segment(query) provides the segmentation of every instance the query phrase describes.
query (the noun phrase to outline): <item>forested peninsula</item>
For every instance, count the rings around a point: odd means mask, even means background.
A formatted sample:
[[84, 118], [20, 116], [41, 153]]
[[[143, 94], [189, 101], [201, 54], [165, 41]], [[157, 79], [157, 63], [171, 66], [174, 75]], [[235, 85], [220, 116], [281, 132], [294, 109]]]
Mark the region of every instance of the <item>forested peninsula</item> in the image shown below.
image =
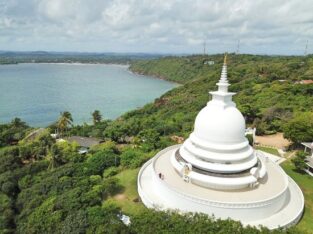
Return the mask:
[[[127, 113], [115, 120], [105, 119], [105, 113], [93, 112], [94, 124], [73, 125], [73, 120], [70, 113], [64, 110], [57, 122], [35, 134], [36, 130], [17, 118], [10, 123], [0, 125], [0, 233], [307, 233], [312, 230], [313, 206], [311, 195], [313, 191], [312, 180], [294, 169], [288, 160], [283, 167], [301, 186], [305, 186], [306, 212], [300, 224], [289, 229], [271, 231], [265, 228], [244, 227], [238, 222], [230, 220], [220, 220], [200, 214], [181, 215], [176, 213], [149, 210], [143, 206], [138, 196], [136, 182], [139, 168], [157, 152], [167, 146], [179, 143], [191, 133], [196, 115], [206, 104], [210, 97], [207, 91], [216, 90], [224, 55], [193, 55], [195, 56], [167, 57], [131, 61], [129, 69], [133, 72], [153, 76], [182, 84], [141, 108]], [[230, 91], [235, 92], [234, 100], [246, 119], [248, 126], [256, 127], [258, 135], [282, 132], [292, 143], [291, 149], [297, 149], [302, 141], [313, 140], [313, 85], [310, 81], [313, 77], [313, 57], [242, 55], [229, 54], [228, 59], [228, 77], [231, 84]], [[60, 137], [79, 136], [103, 139], [103, 143], [94, 146], [85, 154], [79, 153], [77, 144], [64, 141], [56, 141], [53, 137], [54, 132], [59, 132]], [[120, 219], [122, 214], [129, 216], [131, 223], [126, 226]]]

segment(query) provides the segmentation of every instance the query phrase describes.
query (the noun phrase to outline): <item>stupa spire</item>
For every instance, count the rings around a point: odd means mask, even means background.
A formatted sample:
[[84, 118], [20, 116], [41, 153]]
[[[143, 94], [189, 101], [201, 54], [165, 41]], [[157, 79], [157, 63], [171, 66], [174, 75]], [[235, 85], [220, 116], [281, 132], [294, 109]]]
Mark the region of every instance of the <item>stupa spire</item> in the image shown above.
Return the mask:
[[[213, 104], [217, 104], [222, 106], [224, 107], [229, 106], [233, 106], [237, 105], [232, 101], [232, 96], [236, 93], [228, 92], [228, 86], [230, 86], [230, 85], [227, 78], [227, 53], [225, 53], [223, 66], [220, 78], [217, 84], [219, 90], [211, 92]], [[208, 105], [210, 103], [209, 101]]]
[[218, 83], [217, 82], [218, 87], [218, 91], [224, 92], [227, 93], [228, 91], [228, 87], [229, 85], [227, 77], [227, 53], [225, 53], [224, 57], [224, 61], [223, 65], [220, 79]]

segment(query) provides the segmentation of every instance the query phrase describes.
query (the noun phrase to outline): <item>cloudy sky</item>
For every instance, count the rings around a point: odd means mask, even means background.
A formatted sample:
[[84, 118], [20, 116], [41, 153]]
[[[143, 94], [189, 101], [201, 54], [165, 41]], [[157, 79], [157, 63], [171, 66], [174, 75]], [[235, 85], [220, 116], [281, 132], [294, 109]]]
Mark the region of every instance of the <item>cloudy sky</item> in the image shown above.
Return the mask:
[[307, 39], [309, 43], [309, 52], [313, 53], [313, 0], [203, 0], [44, 0], [0, 0], [0, 50], [12, 50], [27, 51], [31, 50], [68, 51], [113, 52], [188, 53], [200, 53], [203, 49], [203, 42], [206, 41], [208, 53], [218, 53], [226, 51], [235, 51], [240, 39], [240, 52], [245, 53], [280, 54], [303, 54]]

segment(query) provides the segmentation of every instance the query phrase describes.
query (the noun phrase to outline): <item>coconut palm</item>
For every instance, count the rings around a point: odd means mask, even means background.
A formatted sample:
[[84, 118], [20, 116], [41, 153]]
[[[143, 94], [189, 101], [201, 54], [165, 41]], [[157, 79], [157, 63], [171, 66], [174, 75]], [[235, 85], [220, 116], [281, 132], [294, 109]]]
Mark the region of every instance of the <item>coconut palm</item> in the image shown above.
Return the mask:
[[53, 169], [63, 164], [64, 162], [63, 157], [62, 159], [62, 154], [57, 146], [58, 145], [53, 145], [50, 150], [49, 149], [47, 160], [48, 158], [49, 164], [48, 169], [52, 170]]
[[16, 128], [23, 127], [27, 126], [25, 122], [24, 122], [19, 118], [14, 118], [11, 122], [12, 127]]
[[61, 115], [57, 123], [58, 132], [59, 131], [61, 136], [63, 135], [64, 131], [66, 131], [70, 125], [71, 126], [73, 123], [73, 119], [70, 112], [66, 111], [65, 112], [61, 112], [60, 115]]
[[99, 110], [95, 110], [92, 114], [93, 120], [94, 125], [95, 125], [100, 122], [101, 122], [102, 116]]

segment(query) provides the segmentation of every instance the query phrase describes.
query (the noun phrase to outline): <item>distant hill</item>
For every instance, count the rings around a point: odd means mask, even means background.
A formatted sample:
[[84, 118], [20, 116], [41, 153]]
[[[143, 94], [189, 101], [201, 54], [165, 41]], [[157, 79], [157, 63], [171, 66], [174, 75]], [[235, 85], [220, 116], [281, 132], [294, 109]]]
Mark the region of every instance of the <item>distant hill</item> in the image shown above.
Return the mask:
[[87, 63], [112, 63], [125, 64], [131, 61], [136, 60], [143, 60], [159, 58], [165, 56], [160, 54], [136, 53], [101, 53], [79, 52], [58, 52], [36, 51], [25, 52], [7, 51], [0, 51], [0, 64], [21, 63], [28, 63], [32, 62], [41, 63], [70, 63], [74, 62]]
[[[305, 79], [313, 79], [313, 55], [307, 56], [281, 56], [251, 55], [240, 55], [230, 54], [228, 63], [230, 79], [243, 80], [258, 79], [261, 83], [277, 81], [278, 80], [286, 80], [293, 81]], [[179, 57], [175, 56], [169, 56], [160, 58], [153, 60], [144, 60], [136, 61], [131, 64], [131, 70], [135, 72], [154, 76], [181, 83], [185, 83], [191, 80], [205, 78], [214, 74], [218, 75], [220, 71], [223, 60], [223, 55], [211, 55], [205, 56], [201, 55], [187, 56], [183, 56]], [[207, 62], [212, 62], [215, 63], [211, 65]]]

